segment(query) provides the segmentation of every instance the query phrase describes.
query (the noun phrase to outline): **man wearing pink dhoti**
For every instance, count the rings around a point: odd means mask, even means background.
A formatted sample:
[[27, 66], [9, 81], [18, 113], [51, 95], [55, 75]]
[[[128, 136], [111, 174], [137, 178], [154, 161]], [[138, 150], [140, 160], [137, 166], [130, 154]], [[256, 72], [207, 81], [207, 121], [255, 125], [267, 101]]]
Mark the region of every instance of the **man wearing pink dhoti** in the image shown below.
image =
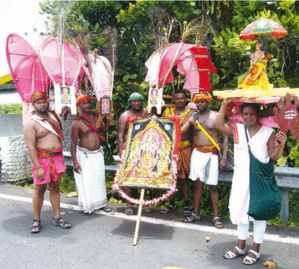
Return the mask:
[[63, 135], [61, 131], [61, 122], [55, 112], [48, 112], [47, 94], [40, 92], [34, 92], [31, 97], [32, 104], [35, 110], [34, 114], [27, 122], [24, 127], [24, 135], [31, 161], [32, 171], [35, 187], [35, 191], [33, 199], [33, 211], [34, 215], [32, 225], [30, 229], [31, 233], [38, 233], [41, 229], [41, 225], [40, 214], [44, 198], [44, 194], [47, 188], [49, 182], [50, 198], [53, 210], [53, 225], [66, 229], [71, 227], [70, 223], [63, 220], [60, 214], [60, 197], [59, 188], [62, 174], [65, 172], [66, 168], [63, 158], [62, 151], [63, 147], [62, 145]]

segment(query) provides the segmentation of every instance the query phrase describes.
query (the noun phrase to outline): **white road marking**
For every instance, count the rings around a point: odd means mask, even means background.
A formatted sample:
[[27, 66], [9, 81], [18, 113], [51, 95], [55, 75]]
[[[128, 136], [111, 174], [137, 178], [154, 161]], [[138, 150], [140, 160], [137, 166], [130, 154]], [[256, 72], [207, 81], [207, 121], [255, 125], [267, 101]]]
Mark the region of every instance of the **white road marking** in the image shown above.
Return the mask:
[[[163, 225], [170, 227], [201, 231], [202, 232], [206, 232], [233, 236], [237, 236], [237, 231], [234, 229], [230, 229], [224, 228], [220, 230], [215, 231], [215, 227], [206, 226], [197, 224], [188, 224], [177, 222], [159, 219], [146, 217], [142, 216], [141, 221], [147, 223]], [[269, 234], [265, 233], [264, 240], [275, 242], [299, 245], [299, 237], [280, 237], [279, 235]], [[102, 211], [96, 211], [92, 214], [98, 214], [111, 217], [115, 217], [129, 220], [136, 221], [136, 215], [130, 216], [123, 213], [115, 212], [112, 214], [106, 213]], [[32, 203], [32, 198], [16, 196], [3, 194], [0, 194], [0, 198], [10, 200], [14, 200], [16, 201]], [[71, 204], [60, 203], [61, 208], [69, 209], [79, 211], [79, 207]], [[51, 206], [50, 201], [44, 199], [44, 205]]]

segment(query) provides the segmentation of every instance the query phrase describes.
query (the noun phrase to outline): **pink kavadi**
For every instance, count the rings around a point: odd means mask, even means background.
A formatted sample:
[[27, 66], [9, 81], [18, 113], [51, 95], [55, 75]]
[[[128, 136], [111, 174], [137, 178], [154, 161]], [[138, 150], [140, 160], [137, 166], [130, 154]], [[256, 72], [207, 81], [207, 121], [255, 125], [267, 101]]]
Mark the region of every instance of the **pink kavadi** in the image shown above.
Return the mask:
[[6, 53], [7, 59], [11, 74], [17, 90], [21, 97], [22, 101], [27, 103], [31, 103], [30, 97], [32, 92], [45, 92], [50, 82], [50, 79], [36, 52], [35, 47], [30, 45], [25, 39], [20, 36], [16, 34], [11, 34], [7, 36], [6, 49]]
[[201, 91], [211, 91], [211, 86], [209, 80], [211, 75], [217, 71], [211, 60], [206, 48], [202, 46], [193, 44], [186, 44], [182, 43], [168, 44], [160, 50], [153, 53], [149, 59], [145, 64], [148, 68], [148, 72], [145, 81], [149, 82], [151, 87], [158, 86], [163, 87], [174, 79], [172, 72], [172, 67], [177, 66], [177, 70], [180, 74], [184, 75], [186, 80], [183, 88], [187, 90], [192, 94]]

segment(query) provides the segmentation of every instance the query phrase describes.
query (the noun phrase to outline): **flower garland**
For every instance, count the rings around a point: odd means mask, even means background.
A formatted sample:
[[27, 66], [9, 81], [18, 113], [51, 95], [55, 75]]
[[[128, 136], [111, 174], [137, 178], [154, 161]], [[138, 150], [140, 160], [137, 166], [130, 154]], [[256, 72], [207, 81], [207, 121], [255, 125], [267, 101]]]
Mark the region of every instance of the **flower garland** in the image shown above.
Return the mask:
[[94, 126], [92, 124], [88, 116], [87, 116], [83, 114], [77, 114], [74, 118], [74, 120], [80, 120], [90, 128], [90, 130], [94, 131], [95, 132], [99, 135], [101, 141], [104, 141], [105, 139], [104, 137], [99, 134], [99, 130]]
[[[168, 198], [174, 194], [176, 190], [177, 178], [177, 166], [179, 147], [179, 143], [181, 139], [180, 118], [181, 117], [175, 116], [168, 116], [170, 120], [172, 120], [175, 124], [176, 134], [175, 147], [174, 145], [173, 157], [171, 165], [171, 170], [174, 176], [173, 181], [171, 185], [169, 190], [166, 193], [159, 197], [149, 200], [143, 200], [142, 202], [139, 200], [131, 197], [126, 194], [121, 188], [118, 182], [117, 183], [117, 179], [120, 175], [120, 163], [119, 165], [115, 175], [114, 181], [112, 187], [112, 189], [118, 192], [118, 194], [131, 203], [139, 205], [141, 203], [146, 206], [151, 205], [153, 205], [163, 201]], [[136, 117], [129, 117], [128, 122], [132, 123], [139, 119]], [[120, 158], [121, 163], [123, 162], [126, 155], [126, 153], [125, 148], [122, 153], [121, 160]]]

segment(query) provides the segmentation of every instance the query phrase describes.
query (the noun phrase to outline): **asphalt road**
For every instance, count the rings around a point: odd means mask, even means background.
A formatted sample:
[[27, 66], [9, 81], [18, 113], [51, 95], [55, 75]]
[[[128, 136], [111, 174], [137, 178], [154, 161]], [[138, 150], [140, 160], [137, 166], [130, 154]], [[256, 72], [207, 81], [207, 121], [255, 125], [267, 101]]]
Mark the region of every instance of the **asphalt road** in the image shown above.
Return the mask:
[[[29, 229], [32, 218], [32, 206], [31, 199], [33, 190], [0, 182], [0, 228], [0, 268], [68, 268], [157, 269], [166, 268], [172, 266], [182, 268], [248, 268], [248, 266], [242, 264], [242, 257], [229, 261], [222, 257], [225, 252], [236, 245], [236, 227], [228, 220], [224, 220], [225, 228], [219, 230], [212, 226], [210, 217], [206, 217], [201, 221], [194, 224], [184, 224], [180, 213], [174, 213], [164, 216], [157, 211], [152, 214], [143, 213], [137, 246], [133, 246], [133, 238], [137, 216], [130, 217], [123, 214], [123, 207], [115, 204], [110, 205], [114, 210], [114, 214], [107, 214], [102, 211], [97, 211], [91, 215], [87, 215], [77, 210], [77, 198], [66, 198], [62, 195], [62, 207], [63, 217], [72, 223], [73, 228], [66, 230], [52, 225], [52, 213], [47, 194], [41, 214], [42, 224], [42, 231], [38, 234], [30, 234]], [[277, 263], [276, 268], [292, 269], [299, 268], [299, 229], [280, 226], [268, 226], [265, 240], [261, 249], [261, 260], [250, 268], [267, 268], [261, 264], [268, 260]], [[248, 238], [248, 248], [252, 242], [252, 238]], [[206, 237], [211, 237], [210, 241], [206, 243]]]

